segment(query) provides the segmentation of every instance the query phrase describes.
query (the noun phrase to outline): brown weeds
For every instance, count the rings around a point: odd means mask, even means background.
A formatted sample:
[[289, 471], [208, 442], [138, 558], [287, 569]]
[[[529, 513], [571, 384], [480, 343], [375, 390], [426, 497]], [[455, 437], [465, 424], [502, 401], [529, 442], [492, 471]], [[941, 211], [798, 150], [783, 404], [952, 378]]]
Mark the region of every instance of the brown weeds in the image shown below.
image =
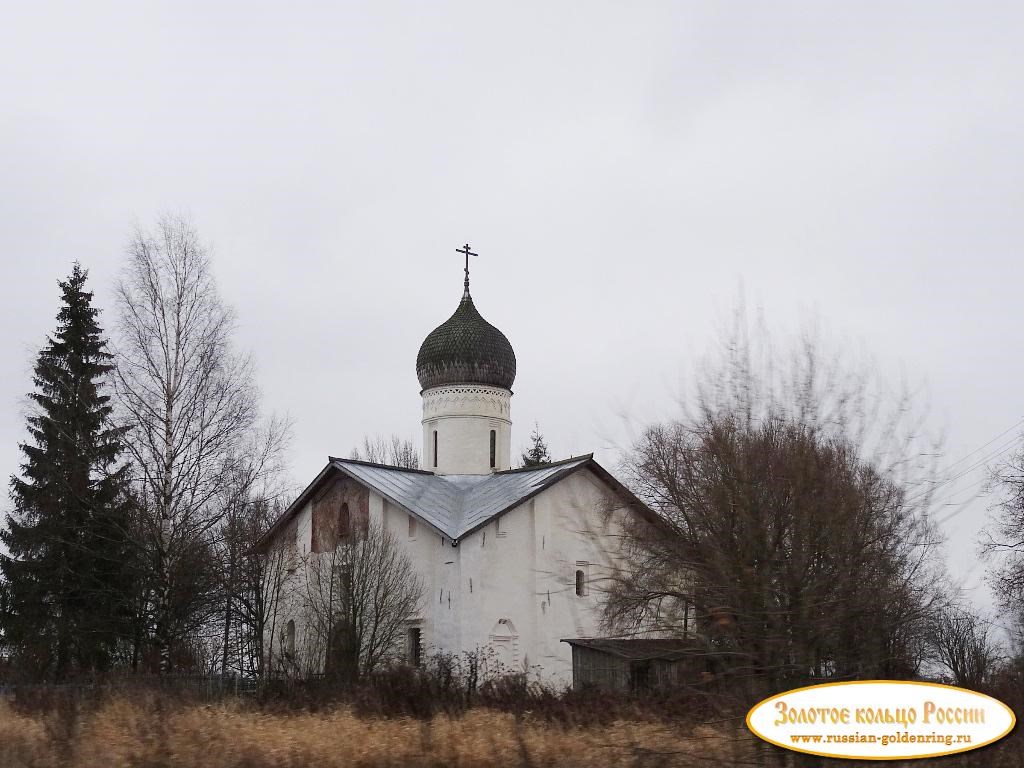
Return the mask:
[[212, 705], [169, 703], [155, 693], [117, 696], [95, 704], [81, 704], [77, 711], [23, 712], [0, 702], [0, 765], [4, 768], [47, 768], [61, 766], [85, 768], [154, 768], [165, 766], [187, 766], [197, 768], [261, 768], [415, 766], [636, 766], [720, 766], [714, 755], [722, 753], [723, 737], [712, 729], [697, 729], [688, 735], [679, 727], [664, 723], [617, 721], [598, 727], [573, 727], [486, 709], [473, 709], [458, 716], [438, 715], [425, 721], [410, 718], [360, 719], [347, 707], [316, 713], [269, 713], [248, 709], [231, 702]]

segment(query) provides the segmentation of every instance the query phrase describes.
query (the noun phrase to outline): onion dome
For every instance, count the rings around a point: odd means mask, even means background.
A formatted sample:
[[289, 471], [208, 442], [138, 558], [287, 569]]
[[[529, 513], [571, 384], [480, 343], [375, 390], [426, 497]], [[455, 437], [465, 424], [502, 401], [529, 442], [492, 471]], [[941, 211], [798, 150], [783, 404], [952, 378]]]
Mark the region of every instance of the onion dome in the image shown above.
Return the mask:
[[475, 307], [469, 292], [468, 275], [462, 300], [453, 315], [429, 334], [420, 346], [416, 364], [417, 377], [423, 390], [446, 385], [472, 383], [511, 389], [516, 373], [516, 359], [512, 346], [504, 334], [485, 320]]

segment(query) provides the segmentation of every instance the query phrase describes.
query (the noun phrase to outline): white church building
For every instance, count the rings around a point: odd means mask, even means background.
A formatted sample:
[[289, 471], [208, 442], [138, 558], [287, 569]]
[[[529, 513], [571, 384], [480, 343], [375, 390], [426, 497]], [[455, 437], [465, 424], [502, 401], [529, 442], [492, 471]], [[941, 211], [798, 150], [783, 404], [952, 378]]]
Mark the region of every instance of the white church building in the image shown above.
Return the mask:
[[[425, 337], [415, 362], [422, 403], [422, 454], [420, 470], [332, 457], [264, 537], [264, 547], [292, 549], [297, 564], [288, 579], [291, 590], [301, 591], [303, 562], [317, 547], [317, 519], [365, 519], [387, 528], [406, 550], [425, 591], [419, 609], [407, 618], [401, 651], [412, 664], [434, 650], [457, 654], [483, 650], [509, 670], [527, 670], [556, 685], [573, 683], [573, 648], [566, 642], [601, 638], [602, 584], [618, 559], [619, 530], [628, 516], [652, 513], [589, 455], [529, 468], [512, 468], [512, 389], [516, 375], [516, 356], [506, 336], [482, 317], [470, 296], [468, 263], [463, 294], [454, 314]], [[301, 654], [304, 627], [300, 598], [282, 601], [271, 630], [282, 650]]]

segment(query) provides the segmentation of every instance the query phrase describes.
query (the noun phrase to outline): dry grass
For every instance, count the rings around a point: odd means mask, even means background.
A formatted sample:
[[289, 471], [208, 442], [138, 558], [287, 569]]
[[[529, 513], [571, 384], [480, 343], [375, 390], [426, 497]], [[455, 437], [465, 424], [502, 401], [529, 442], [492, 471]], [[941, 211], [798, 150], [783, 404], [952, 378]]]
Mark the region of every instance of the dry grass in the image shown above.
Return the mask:
[[566, 727], [490, 710], [474, 709], [459, 717], [438, 716], [426, 721], [407, 719], [358, 719], [346, 707], [323, 713], [269, 714], [229, 703], [210, 706], [187, 704], [168, 706], [154, 694], [112, 698], [93, 706], [80, 704], [33, 713], [20, 711], [0, 701], [0, 765], [4, 768], [67, 766], [114, 768], [172, 766], [203, 768], [278, 768], [306, 766], [574, 766], [720, 766], [724, 755], [735, 755], [735, 749], [721, 733], [700, 727], [686, 734], [680, 726], [646, 722], [617, 722], [597, 728]]

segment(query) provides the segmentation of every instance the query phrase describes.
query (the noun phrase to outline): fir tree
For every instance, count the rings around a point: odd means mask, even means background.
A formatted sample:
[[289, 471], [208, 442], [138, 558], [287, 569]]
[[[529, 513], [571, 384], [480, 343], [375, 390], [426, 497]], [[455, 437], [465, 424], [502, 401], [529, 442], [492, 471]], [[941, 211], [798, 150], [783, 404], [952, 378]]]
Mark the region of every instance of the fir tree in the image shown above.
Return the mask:
[[521, 454], [521, 459], [523, 467], [532, 467], [551, 463], [551, 459], [547, 445], [536, 421], [530, 437], [532, 443], [530, 448]]
[[19, 446], [24, 456], [20, 477], [12, 476], [10, 484], [14, 508], [0, 537], [9, 554], [0, 554], [5, 596], [0, 625], [5, 642], [24, 668], [60, 680], [79, 670], [102, 669], [108, 665], [119, 638], [123, 636], [131, 590], [128, 502], [124, 493], [126, 468], [120, 461], [122, 430], [111, 426], [109, 397], [103, 393], [103, 380], [112, 368], [90, 292], [84, 289], [87, 273], [76, 263], [68, 280], [60, 282], [63, 304], [57, 316], [58, 328], [36, 359], [33, 378], [35, 389], [29, 396], [34, 406], [26, 422], [30, 439]]

